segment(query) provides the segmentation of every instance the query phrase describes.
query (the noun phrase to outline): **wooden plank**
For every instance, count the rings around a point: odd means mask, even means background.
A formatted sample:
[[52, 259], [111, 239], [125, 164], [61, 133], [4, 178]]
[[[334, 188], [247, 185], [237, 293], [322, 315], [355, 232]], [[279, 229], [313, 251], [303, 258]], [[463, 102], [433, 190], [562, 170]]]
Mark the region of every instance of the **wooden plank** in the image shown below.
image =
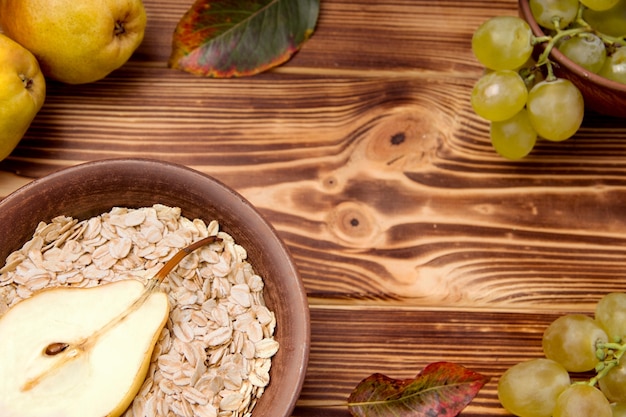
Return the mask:
[[465, 417], [508, 415], [501, 407], [497, 399], [497, 382], [500, 375], [513, 364], [542, 356], [541, 336], [545, 327], [558, 316], [558, 312], [465, 310], [461, 309], [433, 309], [410, 307], [403, 308], [383, 307], [326, 306], [314, 304], [311, 309], [312, 323], [312, 348], [306, 380], [293, 416], [349, 416], [345, 404], [350, 393], [362, 379], [377, 371], [393, 378], [413, 378], [429, 363], [444, 361], [457, 363], [492, 378], [462, 414]]
[[[357, 2], [349, 0], [322, 0], [318, 24], [314, 40], [308, 43], [287, 67], [308, 68], [319, 70], [354, 69], [369, 71], [379, 69], [430, 69], [438, 71], [458, 70], [463, 71], [473, 66], [466, 43], [475, 27], [488, 16], [494, 14], [515, 14], [516, 2], [509, 0], [498, 0], [493, 2], [448, 0], [434, 2], [426, 0], [392, 0], [388, 1], [364, 0]], [[144, 42], [133, 59], [137, 61], [162, 64], [168, 60], [171, 49], [171, 36], [176, 24], [191, 3], [183, 0], [145, 0], [149, 23]]]

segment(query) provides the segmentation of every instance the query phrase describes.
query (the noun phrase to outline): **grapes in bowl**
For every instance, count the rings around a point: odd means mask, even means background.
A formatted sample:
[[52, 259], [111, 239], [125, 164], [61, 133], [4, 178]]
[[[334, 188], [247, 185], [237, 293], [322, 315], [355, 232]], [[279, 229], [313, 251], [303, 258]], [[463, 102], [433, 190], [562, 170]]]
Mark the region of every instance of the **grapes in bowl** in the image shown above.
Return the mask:
[[586, 109], [617, 117], [626, 117], [626, 0], [519, 0], [519, 16], [495, 16], [482, 23], [475, 31], [472, 38], [472, 53], [487, 71], [476, 82], [471, 94], [471, 105], [477, 114], [491, 123], [490, 134], [492, 144], [498, 154], [509, 159], [521, 159], [530, 153], [539, 139], [559, 142], [571, 138], [581, 126]]
[[[557, 4], [562, 8], [570, 7], [564, 11], [574, 16], [572, 21], [564, 20], [559, 26], [559, 31], [573, 33], [564, 35], [554, 48], [549, 51], [550, 58], [554, 63], [554, 71], [557, 76], [572, 81], [581, 92], [587, 108], [602, 114], [619, 117], [626, 117], [626, 43], [623, 39], [626, 35], [626, 0], [578, 1], [519, 0], [519, 13], [528, 23], [535, 37], [540, 38], [554, 34], [557, 30], [544, 26], [551, 24], [540, 17], [535, 17], [533, 10], [543, 10], [543, 15], [550, 14], [547, 10]], [[543, 51], [548, 44], [538, 44], [537, 48]], [[556, 10], [551, 14], [558, 16], [560, 12]]]

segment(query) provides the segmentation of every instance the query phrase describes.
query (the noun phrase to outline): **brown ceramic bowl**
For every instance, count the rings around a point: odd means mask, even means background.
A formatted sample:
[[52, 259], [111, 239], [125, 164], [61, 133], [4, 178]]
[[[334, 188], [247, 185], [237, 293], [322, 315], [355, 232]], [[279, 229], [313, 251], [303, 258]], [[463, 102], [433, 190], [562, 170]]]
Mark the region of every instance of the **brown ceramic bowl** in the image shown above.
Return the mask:
[[28, 184], [0, 201], [0, 264], [13, 251], [29, 240], [40, 221], [48, 221], [60, 214], [85, 219], [108, 211], [115, 206], [135, 208], [149, 206], [158, 203], [179, 207], [187, 218], [215, 219], [220, 222], [221, 229], [228, 233], [247, 250], [250, 263], [265, 281], [264, 293], [268, 307], [275, 312], [277, 320], [275, 336], [280, 345], [279, 352], [273, 357], [269, 384], [253, 411], [253, 416], [290, 417], [301, 389], [307, 365], [310, 345], [310, 322], [306, 294], [291, 256], [271, 225], [239, 194], [212, 178], [189, 168], [158, 161], [137, 159], [115, 159], [87, 163], [58, 171]]
[[[573, 62], [554, 47], [550, 54], [551, 60], [556, 63], [555, 68], [555, 75], [569, 80], [579, 88], [584, 98], [586, 107], [591, 110], [607, 115], [626, 118], [626, 84], [613, 81], [600, 76], [587, 70]], [[544, 36], [545, 34], [540, 26], [534, 19], [531, 12], [528, 0], [519, 0], [519, 12], [522, 18], [528, 22], [535, 36]], [[542, 49], [542, 44], [537, 46]]]

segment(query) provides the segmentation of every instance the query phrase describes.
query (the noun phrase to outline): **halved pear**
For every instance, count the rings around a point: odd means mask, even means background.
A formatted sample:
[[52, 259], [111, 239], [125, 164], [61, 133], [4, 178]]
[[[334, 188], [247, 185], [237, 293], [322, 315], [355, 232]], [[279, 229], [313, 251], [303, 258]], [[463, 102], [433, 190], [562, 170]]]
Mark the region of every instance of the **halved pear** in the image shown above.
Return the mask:
[[144, 381], [154, 347], [169, 316], [168, 296], [153, 286], [146, 286], [139, 281], [128, 279], [90, 288], [54, 288], [35, 293], [32, 297], [18, 303], [0, 318], [0, 417], [113, 417], [121, 415], [131, 402]]

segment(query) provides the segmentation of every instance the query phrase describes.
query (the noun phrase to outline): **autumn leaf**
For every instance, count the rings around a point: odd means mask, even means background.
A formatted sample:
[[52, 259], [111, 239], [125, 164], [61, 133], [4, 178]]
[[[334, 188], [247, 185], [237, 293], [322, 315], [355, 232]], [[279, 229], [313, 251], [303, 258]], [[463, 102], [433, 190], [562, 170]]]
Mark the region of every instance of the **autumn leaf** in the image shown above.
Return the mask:
[[288, 61], [312, 34], [317, 21], [319, 9], [319, 0], [196, 0], [195, 4], [188, 10], [179, 22], [174, 33], [172, 51], [168, 66], [199, 75], [224, 78], [253, 75], [267, 70]]
[[446, 362], [439, 362], [428, 365], [416, 378], [403, 380], [393, 379], [381, 374], [374, 374], [360, 382], [348, 399], [348, 406], [351, 414], [355, 417], [386, 417], [390, 416], [405, 417], [453, 417], [459, 414], [472, 400], [484, 385], [488, 382], [489, 378], [458, 365]]

